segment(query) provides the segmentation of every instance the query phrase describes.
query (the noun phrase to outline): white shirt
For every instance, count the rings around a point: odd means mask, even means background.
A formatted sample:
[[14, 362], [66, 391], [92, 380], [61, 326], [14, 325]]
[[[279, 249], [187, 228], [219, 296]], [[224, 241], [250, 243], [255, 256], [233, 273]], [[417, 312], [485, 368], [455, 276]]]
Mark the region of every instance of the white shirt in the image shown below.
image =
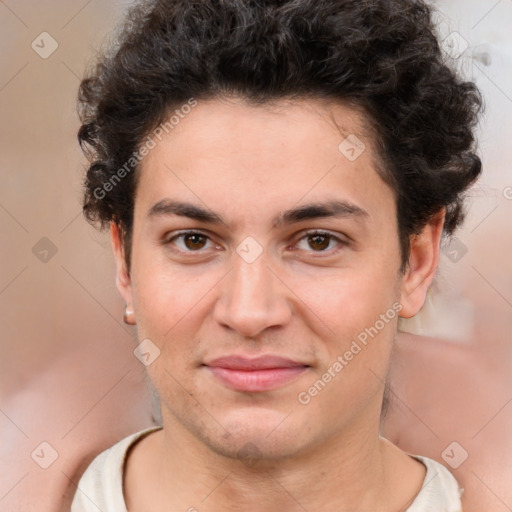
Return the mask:
[[[127, 512], [123, 491], [123, 471], [126, 455], [130, 447], [145, 436], [162, 427], [152, 427], [128, 436], [98, 455], [91, 463], [80, 480], [71, 507], [71, 512]], [[462, 512], [460, 497], [462, 492], [452, 474], [441, 464], [431, 459], [415, 455], [410, 455], [425, 465], [427, 470], [423, 485], [421, 490], [406, 512]]]

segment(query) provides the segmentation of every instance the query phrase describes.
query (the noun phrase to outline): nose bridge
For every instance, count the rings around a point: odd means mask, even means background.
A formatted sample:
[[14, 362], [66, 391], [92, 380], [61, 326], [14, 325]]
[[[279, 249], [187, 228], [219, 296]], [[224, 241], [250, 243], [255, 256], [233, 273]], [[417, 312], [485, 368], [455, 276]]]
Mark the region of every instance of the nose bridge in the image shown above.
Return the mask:
[[255, 336], [267, 327], [283, 324], [288, 320], [289, 311], [286, 303], [286, 299], [274, 273], [268, 267], [268, 260], [264, 252], [257, 258], [251, 262], [238, 254], [234, 254], [233, 267], [223, 284], [221, 296], [216, 309], [217, 321], [232, 328], [245, 336]]

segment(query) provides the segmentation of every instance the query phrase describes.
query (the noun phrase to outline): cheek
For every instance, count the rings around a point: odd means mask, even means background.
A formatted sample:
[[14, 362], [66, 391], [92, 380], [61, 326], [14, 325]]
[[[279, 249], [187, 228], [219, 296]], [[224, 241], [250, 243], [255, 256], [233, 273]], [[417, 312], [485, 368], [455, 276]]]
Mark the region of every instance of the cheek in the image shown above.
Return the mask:
[[294, 292], [315, 315], [328, 327], [342, 339], [346, 340], [357, 333], [357, 331], [374, 324], [377, 319], [389, 309], [399, 296], [399, 285], [398, 274], [393, 266], [376, 262], [365, 262], [361, 260], [358, 265], [318, 272], [313, 276], [297, 271], [290, 275], [290, 282]]
[[321, 322], [315, 321], [320, 326], [317, 334], [321, 340], [319, 351], [322, 355], [322, 365], [302, 388], [297, 398], [300, 404], [310, 404], [305, 409], [315, 416], [331, 418], [333, 424], [339, 425], [361, 412], [371, 403], [379, 400], [386, 381], [398, 316], [399, 305], [396, 300], [396, 273], [393, 279], [386, 274], [354, 273], [340, 273], [338, 278], [320, 279], [306, 301], [308, 309], [314, 312]]
[[[322, 365], [315, 373], [307, 387], [301, 390], [314, 402], [312, 409], [318, 408], [318, 412], [330, 416], [341, 407], [345, 410], [358, 410], [379, 396], [385, 382], [398, 319], [398, 275], [393, 265], [387, 263], [391, 258], [381, 258], [382, 263], [361, 259], [360, 265], [332, 271], [316, 278], [313, 287], [311, 279], [303, 276], [296, 278], [294, 290], [305, 301], [309, 325], [320, 340], [318, 351], [321, 356]], [[344, 420], [341, 414], [339, 421]]]
[[162, 399], [178, 404], [187, 403], [189, 407], [191, 402], [184, 389], [190, 394], [195, 394], [194, 383], [190, 378], [196, 365], [198, 349], [197, 334], [206, 298], [201, 299], [204, 294], [203, 285], [197, 280], [190, 280], [185, 276], [161, 271], [153, 265], [151, 272], [140, 273], [135, 280], [134, 301], [136, 309], [138, 340], [148, 339], [156, 345], [159, 355], [146, 369], [153, 384]]
[[219, 269], [210, 271], [192, 266], [178, 269], [171, 267], [168, 262], [160, 261], [158, 257], [140, 259], [132, 277], [134, 302], [139, 340], [149, 339], [159, 348], [160, 356], [147, 370], [153, 381], [163, 378], [167, 381], [166, 372], [169, 372], [181, 382], [197, 363], [199, 349], [198, 344], [198, 333], [212, 307], [212, 293], [215, 294], [215, 285], [221, 281], [222, 273]]
[[200, 305], [201, 299], [215, 284], [218, 278], [202, 266], [188, 265], [181, 267], [172, 264], [159, 247], [152, 250], [147, 249], [138, 251], [134, 259], [132, 277], [134, 304], [137, 314], [137, 324], [148, 328], [160, 337], [166, 334], [183, 319], [185, 323], [189, 315], [194, 313], [194, 309]]

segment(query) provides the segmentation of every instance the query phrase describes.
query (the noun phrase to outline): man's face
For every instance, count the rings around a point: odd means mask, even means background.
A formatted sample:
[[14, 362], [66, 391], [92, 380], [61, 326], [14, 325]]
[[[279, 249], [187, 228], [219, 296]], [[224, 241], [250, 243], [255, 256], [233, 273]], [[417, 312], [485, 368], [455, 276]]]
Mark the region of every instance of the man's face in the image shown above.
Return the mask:
[[[278, 104], [278, 108], [251, 106], [242, 101], [200, 101], [144, 158], [135, 203], [130, 283], [120, 289], [127, 303], [133, 303], [140, 341], [148, 338], [161, 352], [147, 369], [161, 400], [164, 423], [191, 434], [217, 453], [236, 456], [251, 442], [262, 455], [277, 458], [310, 450], [340, 435], [371, 429], [377, 431], [382, 395], [398, 316], [396, 309], [402, 283], [394, 193], [375, 171], [376, 155], [358, 113], [345, 106], [317, 101]], [[308, 206], [337, 202], [341, 205], [336, 216], [282, 214]], [[192, 218], [190, 208], [177, 215], [170, 203], [186, 203], [222, 219], [222, 223]], [[287, 359], [262, 361], [259, 370], [238, 367], [262, 355]], [[351, 145], [352, 137], [340, 147], [340, 143], [351, 133], [366, 145], [363, 152]], [[339, 130], [329, 117], [332, 112]]]

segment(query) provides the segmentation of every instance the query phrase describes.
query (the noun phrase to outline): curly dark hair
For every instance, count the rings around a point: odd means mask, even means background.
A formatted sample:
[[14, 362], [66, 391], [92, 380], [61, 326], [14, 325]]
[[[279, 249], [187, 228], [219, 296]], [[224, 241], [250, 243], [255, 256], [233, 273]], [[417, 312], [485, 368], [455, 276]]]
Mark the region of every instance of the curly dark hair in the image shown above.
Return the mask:
[[131, 8], [119, 32], [115, 47], [101, 57], [90, 75], [81, 82], [79, 97], [80, 128], [78, 138], [90, 162], [85, 181], [84, 214], [90, 222], [100, 222], [103, 227], [112, 221], [121, 227], [127, 263], [129, 267], [138, 160], [134, 157], [147, 136], [165, 120], [173, 109], [193, 101], [229, 96], [240, 96], [250, 103], [263, 104], [281, 99], [323, 98], [337, 100], [362, 111], [371, 126], [382, 167], [378, 172], [395, 191], [403, 270], [408, 262], [410, 236], [418, 233], [434, 214], [446, 207], [445, 234], [450, 235], [462, 221], [464, 193], [481, 173], [481, 162], [475, 151], [474, 130], [482, 105], [482, 98], [476, 86], [460, 77], [438, 43], [430, 6], [418, 0], [154, 0], [141, 2]]

